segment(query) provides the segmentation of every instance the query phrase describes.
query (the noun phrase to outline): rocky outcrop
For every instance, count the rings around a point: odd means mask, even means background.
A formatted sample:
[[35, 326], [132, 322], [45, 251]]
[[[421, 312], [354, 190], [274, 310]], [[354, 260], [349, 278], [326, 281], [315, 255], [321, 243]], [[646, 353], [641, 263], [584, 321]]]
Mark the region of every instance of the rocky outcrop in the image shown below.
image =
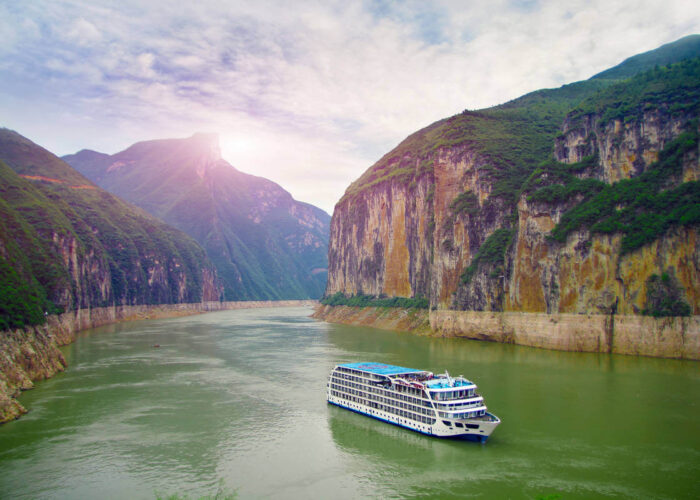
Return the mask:
[[57, 346], [65, 344], [65, 340], [62, 335], [52, 335], [47, 327], [30, 327], [26, 329], [0, 333], [0, 423], [15, 419], [27, 411], [16, 399], [21, 391], [31, 389], [34, 381], [47, 379], [66, 368], [66, 361]]
[[[658, 159], [658, 153], [671, 141], [680, 134], [693, 116], [686, 114], [672, 114], [664, 109], [655, 109], [643, 113], [640, 118], [628, 121], [617, 119], [606, 121], [600, 115], [592, 114], [565, 120], [562, 126], [562, 133], [555, 141], [554, 155], [557, 161], [570, 164], [579, 162], [588, 156], [596, 155], [598, 159], [597, 168], [590, 174], [609, 184], [640, 175], [647, 167]], [[698, 170], [691, 159], [685, 166], [683, 181], [698, 180]]]
[[0, 332], [0, 423], [10, 421], [24, 414], [26, 410], [16, 399], [20, 392], [33, 388], [35, 381], [45, 380], [64, 370], [67, 366], [65, 358], [58, 347], [74, 342], [76, 333], [83, 330], [121, 321], [159, 318], [190, 315], [205, 312], [238, 309], [277, 307], [315, 306], [317, 302], [309, 300], [291, 300], [285, 301], [208, 302], [152, 305], [118, 306], [84, 309], [58, 315], [50, 315], [44, 325]]

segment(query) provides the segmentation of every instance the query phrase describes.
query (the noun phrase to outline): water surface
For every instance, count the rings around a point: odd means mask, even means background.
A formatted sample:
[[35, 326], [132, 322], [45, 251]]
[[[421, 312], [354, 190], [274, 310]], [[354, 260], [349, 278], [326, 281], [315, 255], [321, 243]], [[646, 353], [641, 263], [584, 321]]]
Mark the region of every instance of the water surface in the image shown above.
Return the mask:
[[[457, 498], [534, 498], [549, 495], [571, 498], [700, 498], [700, 364], [692, 362], [608, 355], [555, 352], [502, 344], [450, 339], [433, 339], [360, 327], [327, 324], [308, 318], [308, 307], [225, 311], [182, 318], [124, 323], [86, 331], [64, 351], [70, 365], [67, 371], [23, 394], [20, 401], [31, 411], [19, 420], [0, 427], [0, 498], [152, 498], [176, 493], [193, 497], [215, 494], [219, 488], [237, 492], [239, 498], [399, 498], [422, 497]], [[504, 421], [486, 444], [434, 439], [326, 404], [325, 381], [334, 364], [366, 360], [466, 375], [480, 386], [490, 410]]]

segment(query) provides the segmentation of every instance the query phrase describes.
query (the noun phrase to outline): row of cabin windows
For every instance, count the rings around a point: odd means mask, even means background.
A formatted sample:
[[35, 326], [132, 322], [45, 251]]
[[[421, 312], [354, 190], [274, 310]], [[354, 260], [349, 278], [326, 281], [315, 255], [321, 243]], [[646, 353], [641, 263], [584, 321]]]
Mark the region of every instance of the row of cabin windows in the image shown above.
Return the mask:
[[344, 386], [362, 390], [366, 392], [380, 395], [401, 401], [405, 401], [417, 405], [422, 405], [429, 408], [432, 407], [431, 403], [426, 399], [415, 398], [411, 396], [403, 394], [398, 394], [392, 391], [374, 386], [368, 386], [350, 381], [351, 382], [346, 381], [339, 377], [333, 376], [332, 381]]
[[483, 400], [478, 400], [480, 401], [476, 401], [468, 403], [437, 403], [436, 406], [438, 410], [447, 410], [451, 411], [463, 409], [466, 409], [483, 405]]
[[331, 390], [331, 394], [336, 397], [361, 404], [365, 406], [373, 408], [405, 418], [419, 422], [425, 423], [431, 425], [435, 423], [436, 419], [423, 415], [419, 415], [403, 410], [396, 408], [371, 401], [367, 402], [364, 398], [346, 394], [338, 391]]
[[486, 411], [485, 409], [470, 412], [450, 414], [443, 412], [438, 412], [438, 415], [442, 418], [466, 419], [485, 415]]
[[450, 391], [439, 392], [435, 391], [431, 391], [431, 395], [434, 400], [445, 400], [464, 399], [474, 397], [475, 389], [466, 389]]
[[[364, 383], [368, 384], [372, 382], [377, 382], [381, 379], [368, 378], [366, 374], [350, 369], [340, 368], [333, 373], [333, 377], [338, 377], [353, 381], [354, 382]], [[400, 392], [417, 396], [423, 396], [424, 392], [420, 389], [396, 384], [395, 389]], [[364, 376], [357, 376], [354, 374], [359, 374]]]
[[427, 399], [419, 399], [401, 394], [397, 394], [391, 391], [374, 387], [367, 387], [363, 385], [352, 382], [346, 382], [342, 380], [334, 378], [331, 380], [338, 385], [361, 391], [366, 394], [376, 394], [382, 397], [387, 397], [398, 404], [399, 402], [404, 401], [410, 404], [432, 409], [432, 406]]
[[[463, 428], [465, 427], [471, 429], [479, 429], [479, 425], [475, 424], [472, 424], [468, 423], [464, 424], [460, 422], [455, 422], [454, 425], [459, 428]], [[443, 420], [444, 424], [450, 427], [452, 426], [452, 422]]]
[[363, 391], [344, 387], [342, 385], [331, 383], [331, 388], [341, 393], [347, 394], [360, 397], [365, 401], [370, 401], [386, 405], [391, 405], [394, 407], [401, 408], [425, 415], [433, 415], [435, 411], [431, 408], [426, 408], [395, 400], [391, 398], [387, 398], [367, 393]]

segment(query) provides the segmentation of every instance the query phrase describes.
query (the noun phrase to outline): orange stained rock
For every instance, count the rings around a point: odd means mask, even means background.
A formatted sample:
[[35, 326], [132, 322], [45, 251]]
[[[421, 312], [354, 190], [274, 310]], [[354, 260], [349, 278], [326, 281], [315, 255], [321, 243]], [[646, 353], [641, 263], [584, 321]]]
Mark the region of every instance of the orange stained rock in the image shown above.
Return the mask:
[[392, 221], [391, 234], [386, 235], [388, 242], [385, 246], [386, 252], [385, 267], [384, 274], [385, 278], [383, 290], [386, 295], [394, 296], [410, 297], [412, 292], [409, 277], [409, 253], [406, 241], [405, 206], [405, 199], [401, 199], [395, 198], [392, 207]]

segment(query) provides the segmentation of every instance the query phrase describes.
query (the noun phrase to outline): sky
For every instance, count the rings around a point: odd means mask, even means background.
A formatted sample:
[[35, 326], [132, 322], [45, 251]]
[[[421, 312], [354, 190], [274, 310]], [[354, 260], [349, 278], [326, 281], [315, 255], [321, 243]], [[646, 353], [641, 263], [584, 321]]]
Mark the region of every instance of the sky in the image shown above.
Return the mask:
[[238, 170], [272, 179], [299, 199], [331, 212], [349, 184], [408, 135], [440, 119], [468, 110], [492, 106], [541, 88], [550, 88], [587, 78], [630, 57], [700, 30], [700, 2], [683, 0], [582, 0], [360, 1], [272, 1], [200, 0], [194, 3], [157, 0], [0, 0], [0, 126], [11, 128], [60, 156], [86, 148], [113, 154], [141, 140], [188, 137], [197, 132], [219, 133], [222, 156]]

